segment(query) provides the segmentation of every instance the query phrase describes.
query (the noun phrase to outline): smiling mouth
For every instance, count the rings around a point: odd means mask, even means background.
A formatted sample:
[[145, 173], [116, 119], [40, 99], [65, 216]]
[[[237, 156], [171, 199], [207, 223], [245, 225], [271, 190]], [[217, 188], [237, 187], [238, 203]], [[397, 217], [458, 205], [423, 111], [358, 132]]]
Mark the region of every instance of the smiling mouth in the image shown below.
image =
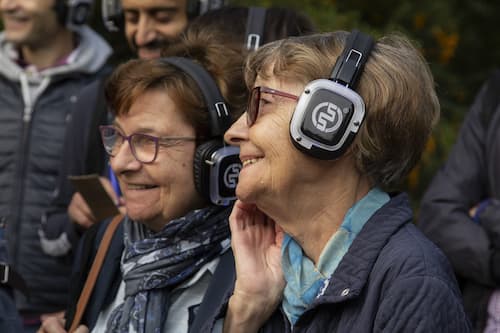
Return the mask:
[[157, 185], [142, 185], [132, 184], [128, 184], [127, 187], [128, 190], [145, 190], [152, 189], [158, 187]]
[[262, 158], [251, 158], [253, 159], [249, 159], [242, 162], [242, 166], [245, 167], [249, 165], [253, 164], [259, 161]]

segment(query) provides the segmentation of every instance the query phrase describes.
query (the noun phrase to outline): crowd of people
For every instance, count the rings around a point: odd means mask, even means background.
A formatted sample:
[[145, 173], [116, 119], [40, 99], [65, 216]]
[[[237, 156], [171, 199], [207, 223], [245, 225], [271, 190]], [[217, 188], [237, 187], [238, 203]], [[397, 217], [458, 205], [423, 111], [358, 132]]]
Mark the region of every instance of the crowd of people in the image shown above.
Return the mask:
[[[495, 72], [479, 92], [445, 165], [437, 173], [423, 198], [416, 222], [407, 195], [397, 186], [419, 160], [428, 139], [439, 119], [440, 107], [431, 70], [415, 44], [400, 32], [376, 38], [359, 30], [319, 32], [309, 17], [290, 8], [230, 6], [223, 1], [161, 0], [0, 0], [0, 12], [4, 30], [0, 34], [0, 321], [0, 331], [25, 333], [96, 332], [497, 332], [500, 328], [500, 227], [495, 226], [500, 210], [500, 189], [498, 181], [500, 139], [497, 132], [500, 74]], [[124, 35], [135, 57], [112, 67], [109, 63], [113, 50], [106, 40], [88, 26], [88, 17], [95, 5], [100, 5], [106, 27]], [[104, 218], [101, 211], [100, 190], [110, 197], [113, 208]], [[88, 187], [86, 192], [70, 180], [77, 178]]]

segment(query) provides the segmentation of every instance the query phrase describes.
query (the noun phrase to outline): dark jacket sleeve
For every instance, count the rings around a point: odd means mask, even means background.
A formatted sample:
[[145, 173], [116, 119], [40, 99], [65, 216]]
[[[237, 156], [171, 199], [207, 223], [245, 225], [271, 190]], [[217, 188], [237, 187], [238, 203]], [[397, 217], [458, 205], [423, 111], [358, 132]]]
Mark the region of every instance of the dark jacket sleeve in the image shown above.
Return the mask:
[[80, 175], [94, 173], [102, 174], [105, 170], [105, 153], [100, 140], [98, 126], [107, 122], [107, 111], [103, 93], [104, 76], [86, 87], [79, 96], [79, 100], [72, 113], [72, 118], [68, 126], [65, 138], [63, 159], [61, 163], [57, 188], [50, 208], [48, 208], [42, 219], [42, 228], [40, 235], [43, 251], [50, 255], [56, 256], [65, 255], [71, 248], [75, 248], [82, 230], [69, 219], [67, 209], [75, 190], [68, 179], [69, 175]]
[[445, 253], [451, 262], [456, 273], [462, 278], [483, 284], [494, 285], [491, 269], [492, 245], [489, 235], [481, 223], [476, 223], [469, 217], [469, 210], [485, 199], [489, 197], [486, 148], [487, 132], [482, 119], [482, 111], [493, 106], [488, 105], [488, 89], [500, 89], [500, 87], [491, 87], [498, 78], [494, 76], [483, 85], [465, 119], [457, 140], [450, 153], [446, 164], [438, 171], [427, 190], [422, 200], [418, 225], [428, 237], [434, 241]]

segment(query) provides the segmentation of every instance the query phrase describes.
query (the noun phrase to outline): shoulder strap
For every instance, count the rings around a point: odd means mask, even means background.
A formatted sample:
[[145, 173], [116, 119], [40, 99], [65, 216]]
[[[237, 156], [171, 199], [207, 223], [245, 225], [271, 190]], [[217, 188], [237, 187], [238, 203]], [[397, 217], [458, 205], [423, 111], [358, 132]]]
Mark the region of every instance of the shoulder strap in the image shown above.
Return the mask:
[[96, 255], [80, 296], [76, 308], [76, 312], [69, 330], [70, 333], [74, 332], [80, 323], [82, 317], [93, 289], [100, 270], [112, 238], [116, 229], [124, 217], [122, 214], [118, 214], [112, 219], [105, 232]]
[[483, 128], [487, 130], [495, 112], [500, 103], [500, 70], [496, 70], [491, 77], [487, 85], [486, 90], [483, 101], [483, 108], [480, 115]]
[[235, 281], [235, 275], [234, 258], [231, 248], [222, 255], [208, 288], [198, 309], [194, 320], [189, 329], [190, 333], [202, 332], [207, 331], [206, 329], [207, 325], [211, 327], [228, 298], [232, 293]]

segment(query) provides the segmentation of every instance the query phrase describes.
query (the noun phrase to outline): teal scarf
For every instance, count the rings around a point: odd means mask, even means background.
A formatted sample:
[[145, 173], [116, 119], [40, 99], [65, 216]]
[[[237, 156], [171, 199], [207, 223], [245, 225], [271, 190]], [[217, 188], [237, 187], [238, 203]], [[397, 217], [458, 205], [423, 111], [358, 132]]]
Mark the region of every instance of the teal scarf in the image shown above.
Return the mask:
[[371, 216], [390, 199], [388, 194], [374, 187], [369, 193], [349, 209], [339, 229], [332, 236], [321, 253], [317, 266], [304, 254], [299, 244], [290, 236], [285, 234], [282, 249], [282, 266], [286, 282], [282, 307], [291, 324], [295, 324], [297, 320], [317, 296], [321, 295], [329, 284], [331, 276], [348, 250], [354, 239]]

